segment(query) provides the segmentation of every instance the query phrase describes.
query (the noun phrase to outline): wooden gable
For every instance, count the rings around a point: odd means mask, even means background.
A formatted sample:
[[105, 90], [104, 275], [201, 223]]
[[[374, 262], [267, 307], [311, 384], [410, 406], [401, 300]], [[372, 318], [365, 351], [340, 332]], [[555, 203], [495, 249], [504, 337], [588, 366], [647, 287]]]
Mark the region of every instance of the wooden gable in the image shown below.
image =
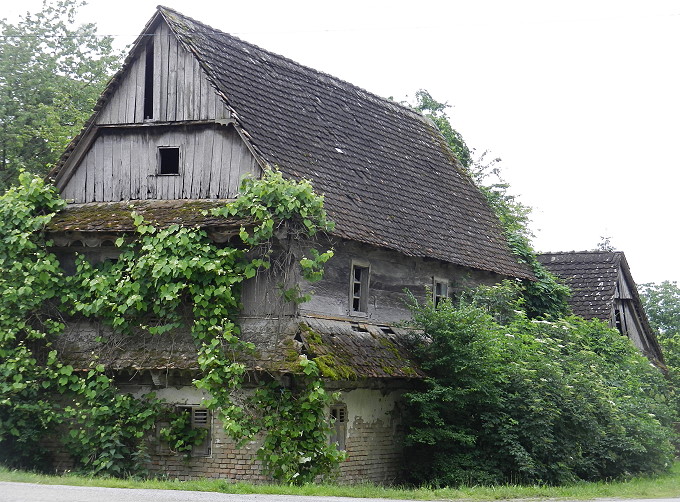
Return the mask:
[[[206, 75], [195, 56], [181, 45], [162, 17], [157, 16], [134, 46], [129, 60], [115, 81], [117, 85], [108, 94], [76, 148], [65, 163], [56, 182], [63, 198], [76, 203], [155, 199], [232, 198], [236, 196], [241, 179], [246, 175], [260, 176], [260, 163], [231, 120], [231, 113]], [[162, 168], [163, 150], [175, 156], [175, 164], [169, 173]]]

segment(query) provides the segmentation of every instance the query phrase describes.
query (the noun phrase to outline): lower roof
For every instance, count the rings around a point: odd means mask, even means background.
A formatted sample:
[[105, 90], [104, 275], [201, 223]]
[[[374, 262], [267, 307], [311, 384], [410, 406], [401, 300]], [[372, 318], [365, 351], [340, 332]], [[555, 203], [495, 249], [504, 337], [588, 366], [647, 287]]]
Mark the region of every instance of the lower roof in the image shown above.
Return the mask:
[[[272, 333], [266, 327], [278, 326], [278, 322], [269, 325], [260, 323], [242, 325], [242, 339], [255, 342], [257, 353], [246, 361], [251, 370], [282, 374], [295, 372], [295, 364], [301, 355], [316, 360], [324, 376], [335, 380], [387, 379], [421, 378], [425, 375], [412, 360], [407, 341], [407, 330], [390, 326], [308, 316], [302, 316], [288, 321], [279, 333]], [[115, 333], [109, 328], [92, 320], [72, 320], [56, 346], [65, 362], [81, 369], [90, 368], [92, 363], [103, 364], [110, 370], [119, 371], [172, 370], [195, 372], [199, 370], [196, 347], [188, 330], [180, 329], [159, 336], [137, 333], [130, 335]]]

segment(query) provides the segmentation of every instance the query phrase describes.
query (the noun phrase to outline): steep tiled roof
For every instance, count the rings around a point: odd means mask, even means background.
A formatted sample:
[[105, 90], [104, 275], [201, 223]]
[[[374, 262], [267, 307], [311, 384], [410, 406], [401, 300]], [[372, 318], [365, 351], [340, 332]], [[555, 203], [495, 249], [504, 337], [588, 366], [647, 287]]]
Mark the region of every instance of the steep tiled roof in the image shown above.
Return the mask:
[[336, 225], [335, 234], [341, 237], [397, 250], [407, 255], [435, 258], [461, 265], [518, 277], [533, 277], [527, 268], [517, 262], [502, 234], [497, 220], [485, 202], [482, 195], [462, 169], [434, 125], [413, 110], [373, 95], [357, 87], [274, 54], [163, 7], [159, 7], [160, 13], [185, 48], [196, 56], [211, 82], [218, 90], [255, 150], [268, 164], [277, 166], [288, 176], [309, 178], [317, 191], [325, 194], [326, 206]]
[[567, 252], [545, 253], [538, 256], [538, 260], [552, 273], [561, 279], [571, 290], [572, 294], [569, 302], [575, 314], [588, 319], [596, 318], [605, 321], [609, 321], [611, 313], [623, 252], [587, 251], [583, 252]]

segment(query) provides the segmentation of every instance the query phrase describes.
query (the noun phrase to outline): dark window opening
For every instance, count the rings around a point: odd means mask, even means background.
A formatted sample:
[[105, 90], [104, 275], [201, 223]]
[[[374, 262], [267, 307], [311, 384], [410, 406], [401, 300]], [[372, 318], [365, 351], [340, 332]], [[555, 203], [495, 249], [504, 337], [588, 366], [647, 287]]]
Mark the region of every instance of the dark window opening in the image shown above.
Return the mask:
[[179, 175], [180, 151], [179, 147], [163, 147], [159, 149], [159, 169], [158, 173], [161, 175]]
[[615, 311], [615, 326], [618, 331], [622, 334], [624, 334], [623, 323], [622, 324], [621, 312], [618, 308]]
[[153, 38], [151, 38], [146, 47], [145, 70], [144, 97], [144, 119], [153, 119], [153, 115], [154, 101], [153, 97], [154, 65], [154, 45]]
[[344, 405], [333, 405], [330, 410], [331, 431], [330, 440], [330, 444], [336, 443], [338, 450], [346, 450], [346, 440], [347, 418], [347, 407]]
[[366, 313], [368, 310], [368, 292], [369, 268], [364, 266], [353, 265], [352, 269], [351, 284], [351, 311], [354, 313]]
[[433, 299], [435, 307], [439, 306], [441, 302], [448, 298], [448, 284], [442, 281], [434, 280]]

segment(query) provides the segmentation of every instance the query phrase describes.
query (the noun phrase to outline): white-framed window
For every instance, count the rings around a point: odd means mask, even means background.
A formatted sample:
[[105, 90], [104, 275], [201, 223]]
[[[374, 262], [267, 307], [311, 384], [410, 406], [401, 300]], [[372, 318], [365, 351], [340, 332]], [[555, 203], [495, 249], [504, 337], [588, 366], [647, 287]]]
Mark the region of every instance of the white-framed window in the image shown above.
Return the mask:
[[181, 155], [180, 147], [176, 146], [160, 146], [158, 149], [158, 164], [157, 175], [180, 175]]
[[449, 284], [447, 280], [435, 277], [433, 277], [432, 293], [433, 297], [433, 302], [436, 307], [443, 301], [449, 297]]
[[330, 406], [330, 428], [331, 432], [329, 442], [337, 445], [338, 450], [346, 450], [346, 445], [347, 423], [348, 419], [347, 412], [347, 406], [343, 404], [338, 404]]
[[353, 260], [351, 264], [349, 303], [349, 310], [351, 315], [366, 315], [368, 312], [368, 306], [370, 275], [370, 268], [368, 262], [355, 261]]

